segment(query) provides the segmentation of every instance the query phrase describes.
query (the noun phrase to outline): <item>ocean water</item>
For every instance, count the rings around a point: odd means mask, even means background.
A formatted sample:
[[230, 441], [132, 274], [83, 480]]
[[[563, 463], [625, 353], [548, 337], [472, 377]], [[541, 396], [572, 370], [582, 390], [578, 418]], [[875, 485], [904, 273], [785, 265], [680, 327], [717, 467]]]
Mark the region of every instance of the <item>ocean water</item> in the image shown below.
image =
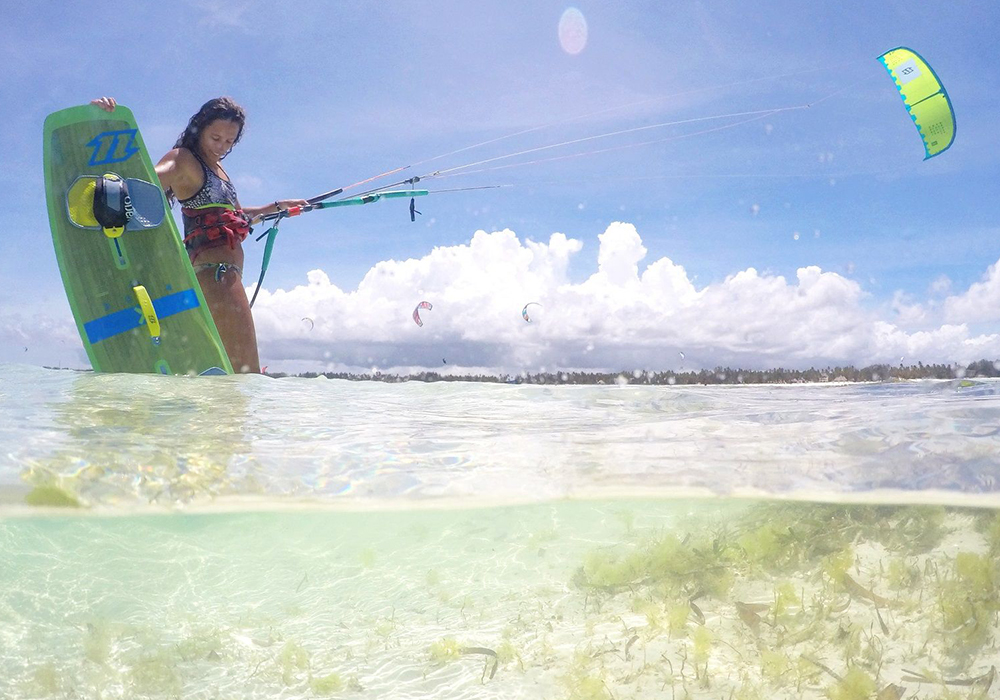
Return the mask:
[[1000, 691], [1000, 621], [1000, 384], [978, 380], [860, 385], [679, 387], [381, 383], [251, 377], [191, 378], [103, 375], [0, 365], [0, 698], [658, 698], [990, 698]]

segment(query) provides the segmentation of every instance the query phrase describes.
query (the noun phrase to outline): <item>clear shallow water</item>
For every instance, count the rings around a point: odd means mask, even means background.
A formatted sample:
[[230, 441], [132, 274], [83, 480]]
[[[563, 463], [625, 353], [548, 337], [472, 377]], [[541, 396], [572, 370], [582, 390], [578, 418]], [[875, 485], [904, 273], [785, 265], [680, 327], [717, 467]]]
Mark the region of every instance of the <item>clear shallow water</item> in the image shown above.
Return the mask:
[[932, 382], [907, 384], [689, 387], [611, 386], [524, 386], [462, 383], [400, 384], [251, 377], [195, 378], [85, 374], [0, 365], [0, 495], [16, 503], [34, 485], [55, 484], [88, 505], [109, 507], [192, 504], [216, 507], [220, 498], [251, 497], [267, 502], [307, 499], [360, 506], [380, 500], [399, 507], [416, 499], [453, 499], [467, 506], [585, 496], [606, 496], [609, 491], [644, 494], [692, 489], [723, 495], [749, 491], [767, 495], [865, 496], [876, 490], [902, 491], [919, 500], [929, 491], [941, 491], [947, 503], [998, 502], [1000, 493], [1000, 382]]
[[[905, 698], [989, 697], [988, 676], [998, 657], [1000, 582], [1000, 393], [998, 384], [953, 382], [861, 386], [687, 387], [539, 387], [460, 384], [376, 384], [318, 380], [104, 376], [0, 366], [0, 698], [317, 697], [440, 698], [873, 697], [891, 684], [907, 687]], [[29, 503], [79, 505], [42, 509]]]

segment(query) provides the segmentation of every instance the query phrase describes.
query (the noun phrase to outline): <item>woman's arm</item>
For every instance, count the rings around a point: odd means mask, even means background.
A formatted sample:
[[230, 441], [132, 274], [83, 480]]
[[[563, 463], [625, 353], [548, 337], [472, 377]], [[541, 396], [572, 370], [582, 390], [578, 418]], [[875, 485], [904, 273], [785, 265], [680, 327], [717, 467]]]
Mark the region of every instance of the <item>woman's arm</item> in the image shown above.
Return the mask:
[[177, 199], [182, 200], [194, 195], [200, 187], [201, 168], [192, 154], [185, 148], [176, 148], [167, 152], [154, 167], [163, 191], [172, 193]]
[[243, 207], [243, 212], [254, 221], [263, 216], [276, 213], [280, 210], [286, 210], [292, 207], [307, 206], [308, 204], [307, 200], [301, 199], [288, 199], [286, 200], [276, 200], [275, 202], [261, 206], [253, 207]]

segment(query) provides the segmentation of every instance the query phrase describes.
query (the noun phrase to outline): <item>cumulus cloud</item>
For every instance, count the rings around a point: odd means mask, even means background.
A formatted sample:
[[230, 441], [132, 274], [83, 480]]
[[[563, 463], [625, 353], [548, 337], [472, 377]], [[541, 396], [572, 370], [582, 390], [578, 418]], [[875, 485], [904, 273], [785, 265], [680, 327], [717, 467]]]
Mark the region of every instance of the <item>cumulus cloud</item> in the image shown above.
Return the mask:
[[[869, 308], [868, 295], [858, 282], [811, 265], [798, 269], [794, 280], [749, 268], [702, 287], [696, 286], [683, 266], [666, 257], [644, 264], [647, 251], [635, 226], [617, 221], [598, 236], [597, 270], [579, 284], [567, 279], [571, 259], [583, 249], [583, 242], [555, 232], [546, 243], [519, 239], [513, 231], [476, 232], [468, 244], [435, 248], [420, 259], [379, 261], [353, 291], [341, 290], [321, 269], [308, 272], [307, 283], [288, 290], [262, 290], [254, 310], [263, 361], [275, 367], [411, 369], [453, 367], [511, 371], [566, 368], [602, 370], [695, 368], [727, 365], [748, 368], [899, 362], [899, 357], [927, 362], [963, 362], [1000, 355], [1000, 336], [971, 334], [968, 323], [984, 320], [984, 299], [992, 299], [990, 309], [1000, 309], [1000, 274], [993, 265], [983, 282], [944, 302], [945, 318], [934, 328], [931, 308], [897, 293], [890, 307], [894, 317], [886, 320]], [[422, 312], [423, 328], [410, 318], [416, 304], [426, 299], [434, 310]], [[532, 308], [533, 323], [526, 323], [519, 312], [529, 300], [542, 306]], [[906, 330], [915, 323], [923, 324], [919, 332]]]
[[971, 285], [966, 292], [946, 298], [944, 305], [946, 319], [953, 321], [961, 321], [971, 323], [1000, 320], [1000, 261], [989, 267], [982, 280]]
[[[340, 288], [321, 268], [307, 272], [304, 282], [289, 289], [262, 289], [253, 310], [263, 363], [276, 371], [343, 370], [501, 372], [572, 369], [617, 371], [713, 368], [718, 365], [745, 368], [799, 368], [844, 364], [961, 362], [1000, 357], [1000, 336], [987, 323], [1000, 317], [1000, 263], [991, 266], [980, 280], [961, 293], [952, 293], [946, 278], [928, 282], [928, 299], [921, 300], [899, 292], [883, 303], [871, 298], [858, 281], [814, 266], [800, 267], [792, 278], [748, 268], [706, 285], [697, 285], [682, 265], [666, 256], [650, 261], [639, 232], [632, 224], [617, 222], [598, 235], [597, 268], [585, 278], [570, 279], [569, 269], [585, 244], [556, 232], [545, 241], [522, 240], [512, 231], [477, 231], [466, 244], [436, 247], [420, 258], [377, 262], [353, 291]], [[68, 307], [32, 313], [0, 308], [0, 361], [87, 366]], [[422, 312], [423, 328], [412, 322], [414, 306], [426, 299], [434, 309]], [[535, 301], [528, 324], [520, 314], [526, 303]]]

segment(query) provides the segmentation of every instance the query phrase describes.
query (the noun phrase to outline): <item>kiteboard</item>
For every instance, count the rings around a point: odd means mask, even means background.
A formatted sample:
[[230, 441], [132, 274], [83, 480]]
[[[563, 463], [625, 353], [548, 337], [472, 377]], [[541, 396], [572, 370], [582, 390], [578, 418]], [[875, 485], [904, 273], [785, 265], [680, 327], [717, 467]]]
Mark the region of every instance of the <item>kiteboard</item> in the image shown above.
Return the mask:
[[94, 371], [175, 374], [232, 374], [232, 367], [186, 253], [131, 111], [119, 104], [111, 114], [92, 104], [65, 109], [49, 115], [44, 122], [44, 171], [48, 213], [57, 260], [68, 299], [86, 352]]

